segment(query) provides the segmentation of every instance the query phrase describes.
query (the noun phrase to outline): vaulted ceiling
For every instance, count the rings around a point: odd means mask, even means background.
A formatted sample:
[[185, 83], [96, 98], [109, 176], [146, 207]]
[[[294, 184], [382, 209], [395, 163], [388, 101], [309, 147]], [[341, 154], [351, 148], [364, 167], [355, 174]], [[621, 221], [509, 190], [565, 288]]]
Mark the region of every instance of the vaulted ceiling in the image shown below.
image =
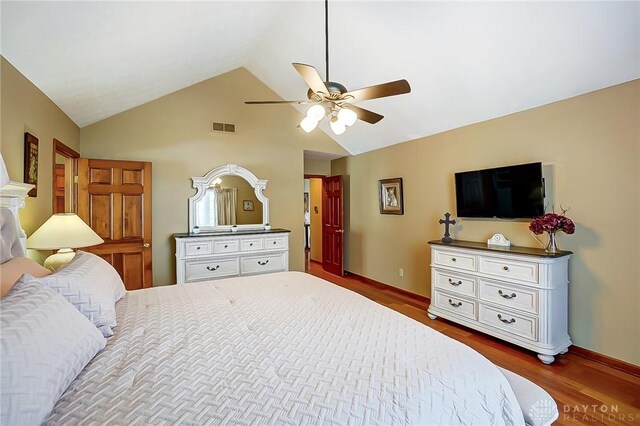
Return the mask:
[[[640, 78], [640, 2], [468, 2], [330, 1], [330, 78], [352, 89], [403, 78], [411, 82], [412, 93], [358, 104], [386, 116], [376, 125], [359, 122], [338, 137], [324, 124], [319, 127], [353, 154], [359, 153], [505, 115], [613, 85]], [[307, 88], [290, 63], [299, 62], [314, 65], [324, 78], [324, 5], [322, 1], [140, 2], [1, 2], [1, 54], [82, 127], [193, 84], [243, 66], [285, 99], [304, 99]], [[287, 106], [247, 106], [247, 108], [291, 108]]]

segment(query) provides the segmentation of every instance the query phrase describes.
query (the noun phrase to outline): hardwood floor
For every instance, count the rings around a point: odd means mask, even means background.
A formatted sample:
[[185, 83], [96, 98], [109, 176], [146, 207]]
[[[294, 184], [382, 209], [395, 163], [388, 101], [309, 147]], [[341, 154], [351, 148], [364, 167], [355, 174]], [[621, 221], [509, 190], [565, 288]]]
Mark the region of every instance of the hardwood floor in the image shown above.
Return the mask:
[[553, 364], [545, 365], [540, 362], [534, 353], [443, 319], [429, 320], [426, 314], [427, 306], [403, 296], [371, 285], [353, 277], [339, 277], [323, 271], [321, 264], [309, 262], [307, 272], [359, 293], [368, 298], [397, 311], [473, 348], [497, 365], [510, 370], [534, 382], [549, 392], [557, 402], [560, 414], [557, 425], [593, 424], [621, 425], [640, 424], [640, 378], [573, 354], [570, 349], [568, 354], [558, 356]]

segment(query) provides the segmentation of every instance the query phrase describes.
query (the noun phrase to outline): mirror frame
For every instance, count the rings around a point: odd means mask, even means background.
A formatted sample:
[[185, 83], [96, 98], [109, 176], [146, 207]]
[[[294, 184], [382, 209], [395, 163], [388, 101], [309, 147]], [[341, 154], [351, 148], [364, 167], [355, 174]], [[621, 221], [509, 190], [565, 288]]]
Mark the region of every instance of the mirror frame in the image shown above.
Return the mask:
[[[193, 233], [196, 220], [195, 213], [195, 204], [204, 198], [206, 191], [215, 179], [229, 175], [242, 177], [253, 187], [257, 199], [262, 202], [263, 208], [263, 224], [247, 224], [237, 225], [238, 230], [250, 230], [263, 229], [265, 224], [269, 223], [269, 199], [262, 193], [266, 188], [268, 181], [259, 179], [250, 171], [236, 164], [227, 164], [209, 171], [204, 177], [192, 177], [192, 186], [196, 190], [196, 194], [189, 198], [189, 233]], [[231, 225], [215, 225], [207, 226], [197, 225], [201, 232], [210, 232], [231, 231]]]

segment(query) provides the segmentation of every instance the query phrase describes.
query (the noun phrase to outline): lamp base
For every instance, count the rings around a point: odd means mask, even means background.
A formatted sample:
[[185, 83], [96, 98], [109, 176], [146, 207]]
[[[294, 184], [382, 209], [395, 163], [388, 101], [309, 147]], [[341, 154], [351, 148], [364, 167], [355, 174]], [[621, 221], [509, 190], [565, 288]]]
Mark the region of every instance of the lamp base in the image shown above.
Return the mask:
[[71, 249], [60, 249], [60, 250], [47, 258], [44, 262], [44, 267], [54, 272], [67, 264], [72, 260], [76, 253]]

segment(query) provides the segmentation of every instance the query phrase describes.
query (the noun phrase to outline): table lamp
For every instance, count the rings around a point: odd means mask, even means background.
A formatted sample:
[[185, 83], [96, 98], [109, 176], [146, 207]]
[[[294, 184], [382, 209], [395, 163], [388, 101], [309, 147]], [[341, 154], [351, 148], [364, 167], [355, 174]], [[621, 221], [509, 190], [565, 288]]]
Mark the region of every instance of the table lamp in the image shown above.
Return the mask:
[[27, 239], [27, 247], [31, 249], [42, 250], [59, 250], [47, 258], [44, 263], [44, 267], [54, 271], [65, 265], [72, 260], [76, 253], [71, 249], [91, 246], [104, 243], [104, 240], [99, 236], [78, 216], [74, 213], [58, 213], [53, 215]]

